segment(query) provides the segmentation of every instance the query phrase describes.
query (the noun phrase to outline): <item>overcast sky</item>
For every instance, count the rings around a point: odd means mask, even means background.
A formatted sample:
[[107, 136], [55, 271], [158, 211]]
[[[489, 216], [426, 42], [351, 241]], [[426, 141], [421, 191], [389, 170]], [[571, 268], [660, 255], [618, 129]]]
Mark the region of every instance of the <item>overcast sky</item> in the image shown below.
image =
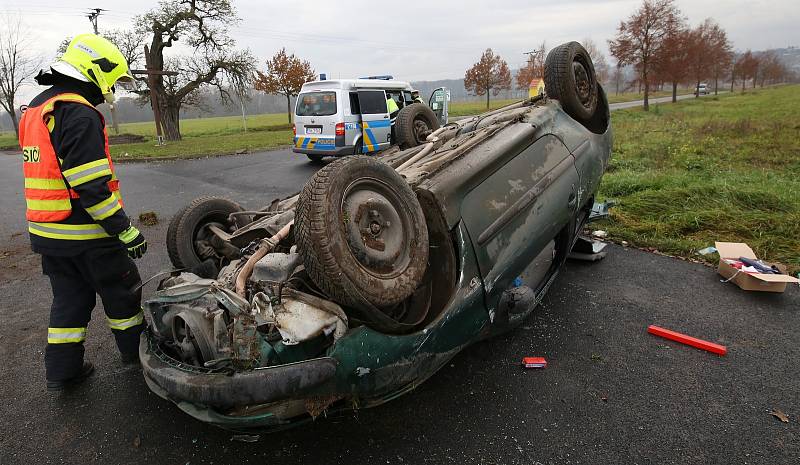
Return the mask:
[[[333, 77], [352, 77], [374, 74], [392, 74], [398, 79], [419, 81], [463, 77], [465, 71], [487, 47], [494, 48], [514, 69], [525, 61], [524, 53], [546, 40], [549, 47], [571, 40], [593, 39], [605, 50], [619, 23], [636, 9], [641, 0], [555, 0], [431, 1], [409, 0], [387, 2], [358, 0], [342, 1], [281, 1], [233, 0], [242, 21], [231, 33], [241, 47], [250, 48], [259, 59], [259, 68], [264, 68], [264, 60], [282, 47], [310, 61], [317, 72], [326, 72]], [[800, 45], [800, 5], [797, 0], [748, 1], [732, 0], [678, 1], [677, 3], [692, 25], [712, 16], [726, 29], [736, 49], [761, 49]], [[91, 31], [90, 23], [82, 14], [88, 6], [109, 9], [99, 20], [101, 28], [129, 27], [134, 16], [156, 6], [157, 2], [148, 0], [60, 1], [28, 0], [0, 0], [0, 13], [19, 12], [43, 54], [51, 57], [63, 37]]]

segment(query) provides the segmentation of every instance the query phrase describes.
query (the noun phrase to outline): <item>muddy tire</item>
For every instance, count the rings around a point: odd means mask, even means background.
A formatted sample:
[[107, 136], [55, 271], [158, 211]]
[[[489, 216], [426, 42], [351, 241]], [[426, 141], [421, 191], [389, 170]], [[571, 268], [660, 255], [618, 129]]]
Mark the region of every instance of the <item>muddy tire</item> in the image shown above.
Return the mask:
[[588, 53], [579, 42], [570, 42], [561, 45], [550, 51], [546, 59], [544, 72], [545, 90], [548, 97], [559, 100], [564, 111], [576, 120], [582, 123], [588, 122], [594, 115], [598, 100], [598, 85], [592, 61]]
[[309, 276], [332, 300], [367, 314], [394, 306], [408, 298], [420, 284], [426, 270], [428, 257], [428, 234], [424, 215], [415, 194], [405, 180], [390, 166], [367, 156], [355, 156], [338, 160], [322, 168], [305, 185], [298, 199], [295, 215], [295, 238]]
[[198, 246], [196, 242], [211, 233], [204, 231], [204, 227], [213, 223], [229, 233], [248, 222], [243, 219], [238, 224], [230, 223], [227, 219], [229, 214], [234, 212], [243, 211], [242, 207], [232, 201], [222, 198], [205, 196], [198, 198], [183, 208], [172, 218], [167, 231], [167, 251], [172, 264], [177, 268], [194, 269], [198, 267], [204, 262], [212, 258], [198, 250]]
[[426, 142], [426, 137], [441, 126], [435, 114], [427, 105], [421, 104], [410, 104], [401, 109], [397, 117], [395, 125], [395, 131], [396, 141], [401, 149], [405, 149], [417, 146]]

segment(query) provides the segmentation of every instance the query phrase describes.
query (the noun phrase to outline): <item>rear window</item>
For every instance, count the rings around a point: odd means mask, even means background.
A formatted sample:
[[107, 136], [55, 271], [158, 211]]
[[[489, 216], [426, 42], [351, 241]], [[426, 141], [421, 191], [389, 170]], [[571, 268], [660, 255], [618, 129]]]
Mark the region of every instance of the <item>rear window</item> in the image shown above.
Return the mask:
[[312, 93], [301, 93], [298, 97], [298, 101], [296, 111], [296, 116], [327, 116], [337, 114], [336, 92], [314, 92]]

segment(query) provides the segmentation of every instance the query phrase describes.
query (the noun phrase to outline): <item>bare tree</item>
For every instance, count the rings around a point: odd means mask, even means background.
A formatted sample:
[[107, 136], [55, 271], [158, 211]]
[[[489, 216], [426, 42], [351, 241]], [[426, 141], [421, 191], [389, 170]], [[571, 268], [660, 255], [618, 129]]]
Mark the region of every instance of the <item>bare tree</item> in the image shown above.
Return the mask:
[[751, 50], [748, 50], [739, 57], [735, 64], [735, 70], [742, 82], [742, 93], [746, 90], [747, 79], [751, 78], [755, 81], [758, 73], [759, 61], [757, 57], [753, 54]]
[[715, 33], [714, 28], [719, 26], [712, 19], [708, 18], [702, 24], [691, 30], [687, 38], [689, 54], [687, 66], [687, 70], [692, 78], [696, 90], [695, 97], [699, 99], [699, 92], [697, 92], [701, 81], [713, 75], [713, 69], [714, 61], [713, 57], [716, 52], [712, 36]]
[[774, 51], [768, 51], [763, 53], [759, 56], [761, 63], [761, 70], [759, 78], [760, 87], [764, 87], [765, 84], [774, 84], [785, 81], [789, 74], [786, 66]]
[[235, 42], [229, 35], [230, 29], [238, 23], [239, 19], [229, 0], [163, 0], [156, 8], [136, 19], [137, 29], [152, 36], [147, 61], [152, 69], [164, 71], [166, 61], [164, 51], [180, 41], [193, 50], [192, 56], [174, 57], [172, 70], [180, 72], [176, 77], [156, 75], [153, 81], [153, 87], [139, 93], [146, 96], [148, 92], [156, 92], [158, 99], [162, 125], [167, 140], [181, 140], [179, 118], [181, 106], [196, 103], [197, 91], [206, 86], [212, 86], [218, 89], [223, 100], [228, 98], [228, 88], [224, 82], [253, 73], [255, 60], [248, 50], [235, 50]]
[[582, 42], [583, 47], [586, 49], [593, 63], [598, 81], [602, 84], [608, 82], [610, 75], [610, 67], [605, 56], [594, 41], [589, 38], [585, 38]]
[[529, 58], [525, 65], [517, 72], [516, 79], [517, 89], [524, 90], [528, 90], [532, 81], [535, 79], [543, 79], [544, 75], [544, 66], [546, 55], [546, 42], [542, 42], [542, 44], [536, 49], [528, 53]]
[[489, 109], [490, 105], [490, 92], [497, 96], [501, 90], [509, 90], [511, 87], [511, 75], [507, 63], [499, 55], [495, 55], [490, 47], [482, 55], [479, 61], [472, 66], [465, 74], [464, 83], [466, 90], [480, 96], [486, 94], [486, 108]]
[[301, 89], [304, 83], [315, 80], [315, 72], [308, 61], [302, 60], [293, 54], [288, 56], [284, 47], [267, 62], [267, 74], [258, 71], [254, 85], [255, 89], [270, 94], [279, 94], [285, 96], [287, 101], [287, 110], [288, 124], [292, 124], [291, 107], [291, 97], [296, 97]]
[[42, 63], [42, 57], [33, 52], [34, 37], [26, 32], [23, 24], [19, 16], [8, 15], [0, 18], [0, 32], [0, 105], [8, 114], [11, 118], [15, 134], [19, 135], [19, 124], [16, 111], [16, 97], [19, 90], [40, 68]]
[[672, 103], [677, 102], [677, 90], [679, 82], [685, 82], [689, 75], [687, 67], [690, 59], [691, 45], [691, 32], [682, 21], [669, 31], [669, 33], [665, 38], [654, 66], [654, 70], [661, 80], [671, 83], [672, 97]]
[[733, 56], [732, 46], [728, 38], [725, 30], [718, 24], [711, 19], [707, 19], [706, 22], [708, 29], [709, 50], [712, 52], [708, 58], [711, 62], [711, 73], [714, 79], [714, 87], [715, 95], [718, 95], [719, 76], [726, 70], [732, 66]]
[[666, 39], [681, 22], [681, 15], [673, 0], [644, 0], [640, 8], [625, 21], [620, 23], [615, 39], [609, 41], [611, 53], [621, 64], [633, 64], [639, 72], [644, 86], [644, 109], [649, 111], [649, 95], [652, 78], [651, 73], [656, 65]]

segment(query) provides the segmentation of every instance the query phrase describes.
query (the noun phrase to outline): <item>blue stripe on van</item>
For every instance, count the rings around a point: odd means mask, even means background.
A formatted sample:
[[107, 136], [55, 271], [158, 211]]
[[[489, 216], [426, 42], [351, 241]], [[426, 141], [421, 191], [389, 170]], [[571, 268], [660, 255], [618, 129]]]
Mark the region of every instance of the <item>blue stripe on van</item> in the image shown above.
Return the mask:
[[371, 121], [367, 122], [369, 127], [372, 128], [387, 127], [391, 125], [391, 120], [374, 120], [376, 121]]

